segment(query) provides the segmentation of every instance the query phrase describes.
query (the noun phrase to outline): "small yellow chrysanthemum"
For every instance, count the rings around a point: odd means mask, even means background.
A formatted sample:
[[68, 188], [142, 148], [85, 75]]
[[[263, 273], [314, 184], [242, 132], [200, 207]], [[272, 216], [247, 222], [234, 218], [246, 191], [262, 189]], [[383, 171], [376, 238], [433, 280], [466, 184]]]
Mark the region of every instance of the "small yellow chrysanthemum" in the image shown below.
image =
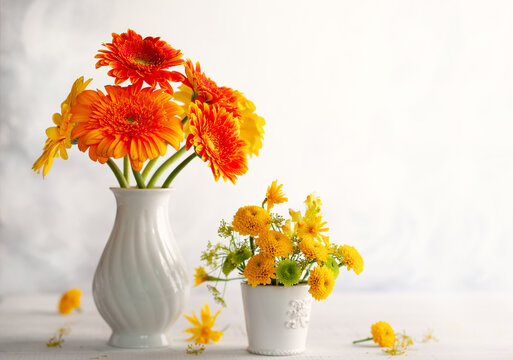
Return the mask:
[[328, 222], [322, 222], [322, 216], [314, 216], [308, 218], [304, 217], [298, 225], [298, 235], [300, 239], [310, 239], [312, 240], [316, 239], [321, 240], [327, 245], [329, 244], [329, 238], [325, 235], [320, 233], [329, 231], [330, 228], [324, 227]]
[[244, 206], [239, 209], [235, 215], [232, 224], [235, 231], [242, 235], [246, 235], [255, 236], [259, 235], [260, 233], [269, 229], [271, 222], [271, 218], [269, 214], [266, 210], [261, 207], [255, 206]]
[[363, 270], [363, 266], [364, 264], [363, 259], [359, 253], [354, 247], [348, 245], [344, 245], [338, 248], [339, 254], [343, 257], [344, 261], [344, 265], [347, 266], [348, 271], [352, 269], [358, 276]]
[[196, 271], [194, 276], [195, 284], [194, 286], [197, 286], [204, 282], [209, 280], [209, 275], [208, 275], [203, 267], [199, 267], [194, 270]]
[[274, 180], [271, 185], [267, 188], [266, 197], [267, 209], [269, 212], [271, 208], [272, 209], [275, 204], [278, 204], [283, 203], [288, 201], [288, 198], [283, 194], [282, 189], [283, 185], [277, 185], [277, 180]]
[[194, 340], [198, 344], [209, 344], [211, 340], [215, 342], [220, 341], [221, 336], [225, 335], [220, 331], [211, 330], [215, 324], [216, 318], [220, 314], [220, 310], [212, 317], [208, 304], [205, 303], [201, 311], [201, 321], [198, 320], [194, 311], [192, 317], [185, 315], [183, 316], [192, 323], [196, 327], [189, 328], [184, 331], [192, 334], [192, 336], [186, 340], [189, 341]]
[[60, 300], [59, 305], [59, 312], [62, 314], [69, 314], [75, 309], [80, 307], [80, 303], [81, 291], [78, 289], [71, 289], [63, 294]]
[[396, 341], [395, 333], [392, 327], [388, 323], [383, 321], [379, 321], [371, 326], [371, 331], [374, 342], [379, 344], [380, 347], [392, 347]]
[[333, 289], [335, 281], [334, 275], [331, 270], [324, 266], [318, 266], [311, 270], [310, 271], [309, 277], [307, 282], [310, 287], [308, 291], [312, 296], [315, 299], [319, 301], [325, 299], [329, 296]]
[[302, 253], [307, 257], [311, 259], [319, 262], [323, 262], [327, 260], [328, 254], [328, 249], [321, 243], [315, 240], [309, 239], [305, 239], [299, 242], [298, 246]]
[[42, 167], [43, 169], [43, 177], [45, 177], [50, 170], [52, 166], [54, 158], [60, 157], [65, 160], [68, 160], [67, 149], [71, 148], [71, 132], [75, 124], [70, 122], [71, 116], [70, 108], [75, 105], [77, 96], [82, 92], [83, 92], [92, 79], [90, 79], [84, 82], [84, 78], [80, 77], [75, 81], [69, 94], [65, 101], [61, 105], [61, 113], [56, 113], [51, 117], [56, 126], [47, 128], [46, 133], [48, 138], [43, 149], [43, 154], [34, 162], [32, 169], [38, 173], [40, 173]]
[[275, 278], [275, 262], [274, 258], [264, 253], [260, 253], [250, 258], [243, 273], [244, 277], [248, 280], [248, 284], [254, 287], [261, 284], [265, 285], [271, 283], [271, 279]]
[[273, 257], [285, 257], [292, 253], [293, 249], [293, 245], [289, 237], [277, 231], [270, 230], [261, 233], [258, 238], [255, 239], [256, 244], [261, 248], [263, 252]]

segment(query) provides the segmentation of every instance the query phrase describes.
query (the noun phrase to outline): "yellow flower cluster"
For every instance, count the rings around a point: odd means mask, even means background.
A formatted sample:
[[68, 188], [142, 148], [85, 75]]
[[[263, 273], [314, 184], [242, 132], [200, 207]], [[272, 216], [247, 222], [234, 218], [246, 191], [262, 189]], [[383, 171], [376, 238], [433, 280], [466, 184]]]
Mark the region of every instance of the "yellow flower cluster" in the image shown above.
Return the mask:
[[[278, 214], [270, 214], [269, 210], [278, 204], [288, 201], [282, 189], [283, 185], [274, 180], [267, 189], [266, 197], [261, 206], [244, 206], [238, 209], [231, 224], [222, 221], [218, 231], [219, 236], [230, 241], [228, 246], [220, 243], [214, 246], [209, 244], [202, 257], [212, 269], [220, 269], [227, 278], [233, 270], [238, 270], [252, 287], [260, 285], [277, 285], [292, 286], [306, 282], [313, 298], [317, 300], [325, 300], [334, 288], [335, 280], [339, 274], [339, 267], [344, 265], [358, 274], [363, 270], [363, 260], [355, 248], [346, 245], [340, 246], [330, 243], [327, 233], [329, 229], [321, 211], [322, 202], [314, 193], [306, 196], [304, 213], [289, 208], [290, 219], [285, 219]], [[210, 276], [203, 268], [197, 268], [194, 281], [198, 285], [206, 281], [218, 281], [222, 279]], [[213, 294], [215, 298], [219, 298], [219, 292]]]

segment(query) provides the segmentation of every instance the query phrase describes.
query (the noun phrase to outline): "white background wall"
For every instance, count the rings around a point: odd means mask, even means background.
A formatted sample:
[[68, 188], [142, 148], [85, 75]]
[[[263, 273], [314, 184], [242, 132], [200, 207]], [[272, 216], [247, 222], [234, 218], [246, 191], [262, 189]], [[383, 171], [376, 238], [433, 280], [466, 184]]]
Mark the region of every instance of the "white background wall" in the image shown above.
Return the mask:
[[363, 274], [344, 273], [337, 282], [336, 291], [365, 290], [444, 291], [479, 290], [512, 291], [513, 220], [513, 2], [505, 1], [198, 1], [56, 0], [14, 1], [0, 0], [1, 21], [0, 194], [0, 294], [39, 291], [61, 291], [76, 285], [87, 290], [112, 225], [115, 211], [114, 198], [108, 188], [117, 184], [108, 167], [94, 163], [74, 147], [68, 161], [57, 159], [46, 180], [31, 171], [32, 162], [40, 155], [48, 126], [77, 76], [93, 77], [94, 89], [111, 83], [104, 69], [94, 70], [94, 57], [102, 42], [111, 42], [111, 32], [121, 33], [130, 27], [144, 36], [159, 36], [201, 65], [218, 84], [241, 90], [257, 104], [257, 112], [266, 118], [266, 134], [261, 156], [250, 161], [250, 171], [235, 185], [214, 182], [208, 167], [196, 159], [177, 179], [171, 221], [191, 274], [208, 239], [215, 240], [219, 218], [230, 218], [241, 204], [259, 204], [269, 183], [276, 178], [283, 183], [292, 206], [298, 207], [306, 194], [314, 190], [323, 198], [332, 241], [356, 246], [366, 260]]

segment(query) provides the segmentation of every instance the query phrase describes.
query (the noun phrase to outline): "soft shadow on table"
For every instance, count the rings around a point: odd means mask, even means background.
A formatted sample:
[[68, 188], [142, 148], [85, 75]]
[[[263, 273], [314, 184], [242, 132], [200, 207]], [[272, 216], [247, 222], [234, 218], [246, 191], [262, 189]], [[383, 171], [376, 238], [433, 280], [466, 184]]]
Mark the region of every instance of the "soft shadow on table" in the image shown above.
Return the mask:
[[16, 318], [16, 319], [23, 318], [33, 318], [34, 316], [55, 317], [57, 313], [55, 309], [47, 310], [27, 310], [22, 309], [18, 310], [11, 310], [7, 313], [3, 313], [2, 316], [3, 319]]

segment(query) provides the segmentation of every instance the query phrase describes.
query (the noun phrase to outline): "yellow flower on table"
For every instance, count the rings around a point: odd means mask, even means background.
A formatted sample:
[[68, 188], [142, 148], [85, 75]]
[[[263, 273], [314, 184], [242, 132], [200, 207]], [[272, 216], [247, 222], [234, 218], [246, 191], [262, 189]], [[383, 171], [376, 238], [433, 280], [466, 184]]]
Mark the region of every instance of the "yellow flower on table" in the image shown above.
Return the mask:
[[395, 333], [392, 327], [388, 323], [383, 321], [379, 321], [371, 326], [371, 331], [374, 342], [379, 344], [380, 347], [393, 347], [396, 340]]
[[234, 217], [232, 224], [235, 231], [242, 235], [246, 235], [255, 236], [259, 235], [260, 233], [269, 229], [271, 222], [271, 218], [268, 212], [261, 207], [252, 205], [250, 206], [246, 206], [239, 208]]
[[344, 245], [338, 248], [339, 254], [343, 257], [344, 263], [347, 267], [348, 271], [352, 269], [358, 276], [363, 270], [363, 266], [364, 264], [363, 259], [359, 253], [354, 247], [348, 245]]
[[220, 310], [212, 317], [208, 304], [204, 304], [201, 310], [201, 322], [197, 317], [193, 310], [192, 317], [184, 315], [186, 319], [190, 321], [195, 327], [189, 328], [184, 331], [192, 334], [192, 336], [186, 340], [190, 341], [194, 340], [198, 344], [209, 344], [211, 340], [214, 342], [218, 342], [223, 335], [224, 335], [222, 331], [218, 331], [211, 329], [215, 325], [216, 317], [220, 314]]
[[327, 298], [333, 290], [335, 279], [333, 272], [328, 268], [324, 266], [318, 266], [311, 270], [310, 271], [310, 275], [307, 282], [310, 287], [308, 291], [314, 299], [318, 300], [323, 300]]
[[80, 303], [81, 291], [78, 289], [71, 289], [63, 294], [60, 300], [59, 305], [59, 312], [66, 315], [70, 314], [73, 310], [80, 307]]
[[283, 185], [282, 184], [278, 185], [276, 180], [274, 180], [271, 185], [267, 188], [266, 196], [267, 210], [269, 211], [273, 208], [275, 204], [278, 204], [283, 203], [288, 201], [288, 199], [283, 193], [282, 189]]

